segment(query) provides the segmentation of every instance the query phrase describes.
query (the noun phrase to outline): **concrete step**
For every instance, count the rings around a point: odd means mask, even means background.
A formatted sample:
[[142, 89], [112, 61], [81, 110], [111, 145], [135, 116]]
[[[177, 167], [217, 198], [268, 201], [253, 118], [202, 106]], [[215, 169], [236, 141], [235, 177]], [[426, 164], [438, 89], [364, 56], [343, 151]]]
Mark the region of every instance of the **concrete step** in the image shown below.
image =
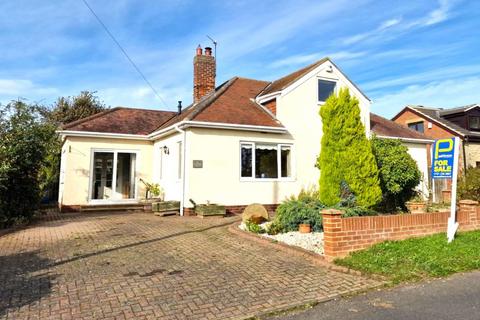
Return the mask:
[[114, 204], [98, 205], [94, 205], [82, 206], [80, 211], [83, 212], [95, 212], [116, 211], [133, 211], [144, 212], [144, 204], [142, 203], [133, 203], [131, 204]]

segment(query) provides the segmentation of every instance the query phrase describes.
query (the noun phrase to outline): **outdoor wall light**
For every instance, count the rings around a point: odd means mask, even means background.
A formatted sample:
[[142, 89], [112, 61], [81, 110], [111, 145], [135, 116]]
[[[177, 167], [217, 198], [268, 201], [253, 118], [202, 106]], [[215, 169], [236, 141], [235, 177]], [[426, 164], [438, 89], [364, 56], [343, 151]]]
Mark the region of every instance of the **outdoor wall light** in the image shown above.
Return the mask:
[[168, 155], [169, 153], [169, 148], [167, 146], [163, 146], [163, 150], [164, 154]]

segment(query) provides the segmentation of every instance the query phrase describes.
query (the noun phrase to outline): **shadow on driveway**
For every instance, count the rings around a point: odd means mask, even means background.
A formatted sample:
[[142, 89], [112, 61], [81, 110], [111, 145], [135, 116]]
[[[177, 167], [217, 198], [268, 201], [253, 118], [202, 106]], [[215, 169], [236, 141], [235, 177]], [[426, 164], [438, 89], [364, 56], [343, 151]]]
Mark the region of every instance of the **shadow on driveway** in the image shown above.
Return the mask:
[[49, 295], [51, 291], [52, 281], [57, 277], [48, 272], [48, 268], [51, 262], [49, 259], [44, 258], [39, 255], [39, 251], [25, 252], [4, 256], [0, 256], [0, 317], [5, 316], [9, 309], [15, 309], [37, 302], [43, 297]]

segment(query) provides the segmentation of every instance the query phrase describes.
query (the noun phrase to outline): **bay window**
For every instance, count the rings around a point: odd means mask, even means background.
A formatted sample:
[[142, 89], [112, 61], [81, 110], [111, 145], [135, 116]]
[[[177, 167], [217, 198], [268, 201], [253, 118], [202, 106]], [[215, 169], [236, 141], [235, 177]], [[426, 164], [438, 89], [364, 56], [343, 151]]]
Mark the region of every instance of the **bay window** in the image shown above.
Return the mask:
[[240, 147], [241, 159], [241, 178], [262, 179], [272, 179], [291, 178], [292, 176], [291, 152], [292, 148], [291, 145], [283, 144], [262, 143], [242, 142]]

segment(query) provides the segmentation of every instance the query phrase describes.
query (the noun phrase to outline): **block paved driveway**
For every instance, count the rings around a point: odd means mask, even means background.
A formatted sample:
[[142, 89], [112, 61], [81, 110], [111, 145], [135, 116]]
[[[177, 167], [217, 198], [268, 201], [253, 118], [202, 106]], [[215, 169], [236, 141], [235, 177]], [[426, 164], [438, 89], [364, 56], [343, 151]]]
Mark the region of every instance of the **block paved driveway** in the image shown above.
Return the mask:
[[157, 217], [151, 214], [137, 213], [67, 214], [49, 213], [30, 227], [0, 236], [0, 319], [9, 319], [240, 319], [260, 313], [377, 285], [376, 281], [358, 276], [333, 271], [278, 250], [274, 246], [258, 244], [230, 233], [227, 227], [239, 217], [202, 219], [194, 217]]

